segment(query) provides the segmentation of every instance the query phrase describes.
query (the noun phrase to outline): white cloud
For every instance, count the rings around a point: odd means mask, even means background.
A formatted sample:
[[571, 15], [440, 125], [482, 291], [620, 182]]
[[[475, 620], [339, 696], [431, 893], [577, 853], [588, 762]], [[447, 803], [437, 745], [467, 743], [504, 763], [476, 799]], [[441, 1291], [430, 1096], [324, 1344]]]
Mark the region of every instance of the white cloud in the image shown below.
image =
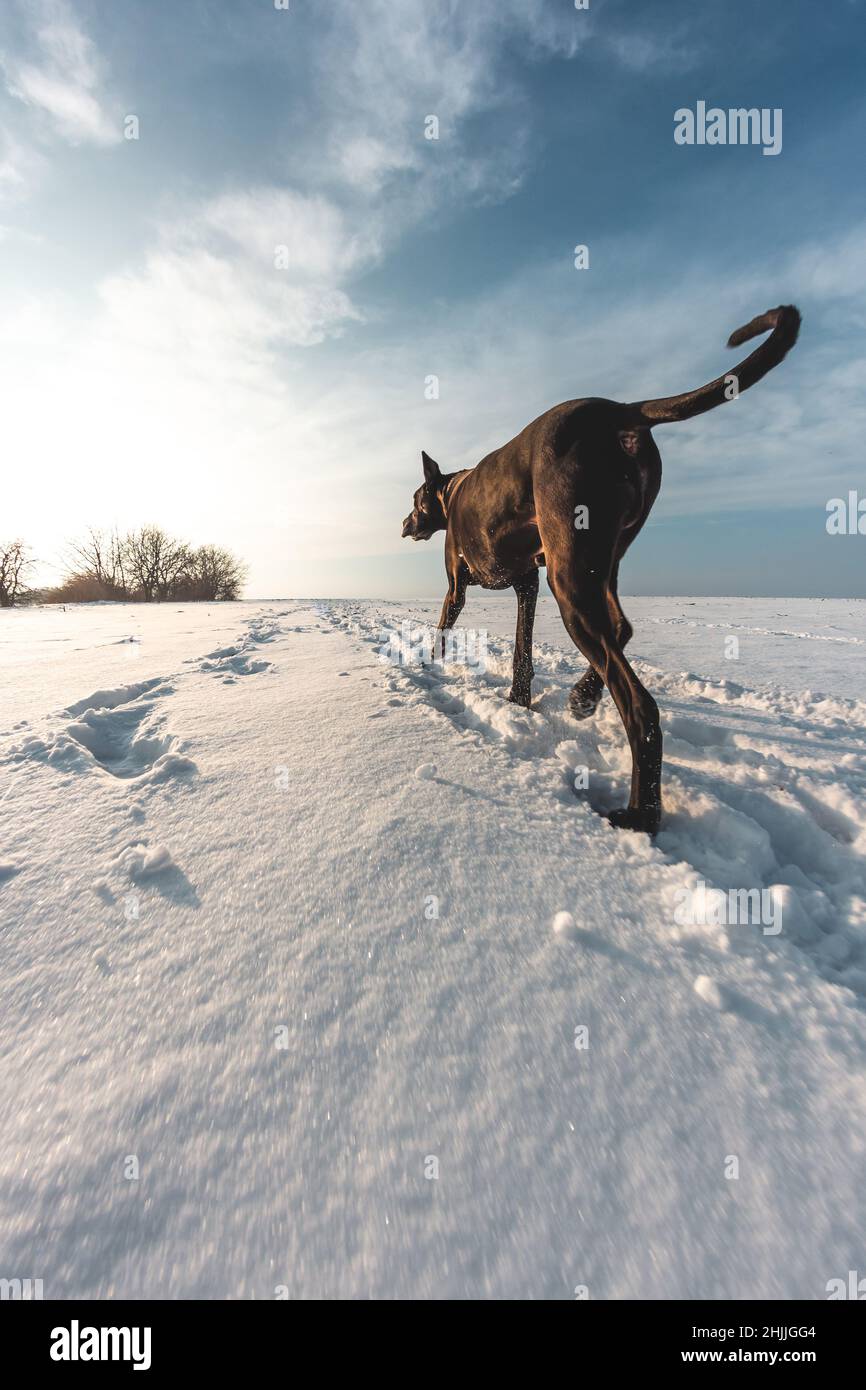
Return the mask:
[[0, 197], [5, 201], [16, 201], [25, 196], [31, 184], [34, 172], [35, 152], [27, 147], [7, 131], [0, 129]]
[[181, 371], [206, 372], [213, 381], [253, 381], [266, 389], [277, 389], [274, 362], [278, 349], [315, 346], [362, 317], [343, 286], [349, 277], [378, 258], [382, 246], [372, 218], [354, 225], [335, 204], [320, 195], [308, 197], [289, 189], [258, 187], [204, 201], [158, 229], [158, 243], [141, 265], [105, 278], [98, 293], [106, 315], [100, 331], [105, 340], [132, 344], [166, 362], [177, 361]]
[[3, 58], [8, 91], [26, 105], [47, 116], [53, 129], [68, 143], [106, 145], [116, 143], [122, 136], [120, 117], [106, 112], [102, 88], [101, 65], [93, 44], [74, 19], [71, 11], [56, 6], [60, 14], [35, 29], [35, 54], [29, 58], [18, 55]]
[[[473, 4], [438, 6], [421, 0], [366, 0], [363, 6], [343, 0], [328, 11], [329, 33], [315, 54], [317, 89], [321, 97], [316, 144], [324, 130], [329, 157], [321, 161], [321, 147], [311, 161], [310, 176], [329, 184], [338, 181], [364, 196], [379, 197], [392, 181], [400, 193], [395, 213], [404, 226], [444, 197], [451, 201], [464, 197], [507, 198], [526, 166], [527, 151], [521, 131], [526, 115], [519, 84], [510, 71], [508, 55], [517, 46], [523, 57], [556, 54], [569, 58], [589, 35], [591, 20], [568, 6], [553, 7], [545, 0], [473, 0]], [[502, 127], [480, 156], [466, 145], [465, 124], [470, 117], [498, 112]], [[424, 140], [424, 121], [431, 114], [440, 118], [439, 142]]]
[[278, 247], [287, 273], [294, 277], [338, 281], [377, 260], [383, 246], [379, 217], [369, 214], [359, 223], [331, 201], [319, 195], [307, 196], [288, 188], [260, 187], [224, 195], [208, 202], [192, 215], [185, 228], [171, 228], [172, 234], [198, 241], [221, 236], [235, 252], [239, 250], [263, 266], [273, 268]]
[[152, 253], [140, 270], [109, 277], [99, 291], [107, 316], [105, 335], [134, 343], [194, 371], [206, 370], [219, 379], [238, 379], [270, 366], [276, 346], [309, 346], [320, 342], [340, 325], [358, 316], [345, 292], [329, 284], [299, 283], [283, 278], [280, 272], [218, 257], [205, 250], [174, 251], [167, 249]]

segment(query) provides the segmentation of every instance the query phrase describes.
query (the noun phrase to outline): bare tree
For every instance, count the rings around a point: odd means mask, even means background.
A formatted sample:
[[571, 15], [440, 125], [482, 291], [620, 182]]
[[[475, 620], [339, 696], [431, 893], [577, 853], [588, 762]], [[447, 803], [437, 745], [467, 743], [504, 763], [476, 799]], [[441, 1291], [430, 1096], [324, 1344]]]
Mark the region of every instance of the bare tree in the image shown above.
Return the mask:
[[109, 545], [109, 565], [112, 583], [120, 595], [124, 597], [128, 596], [128, 589], [126, 573], [127, 557], [125, 544], [115, 529], [112, 533]]
[[70, 548], [71, 558], [69, 562], [71, 572], [97, 581], [99, 585], [108, 587], [107, 558], [108, 544], [103, 532], [90, 528], [85, 538], [73, 544]]
[[194, 551], [190, 558], [190, 574], [193, 590], [191, 597], [207, 600], [230, 601], [239, 597], [247, 572], [246, 566], [228, 551], [214, 545], [205, 545]]
[[6, 544], [0, 543], [0, 607], [8, 608], [14, 606], [21, 598], [25, 590], [25, 579], [33, 563], [23, 543], [19, 539]]
[[124, 543], [124, 548], [129, 570], [132, 593], [147, 602], [153, 601], [157, 596], [160, 574], [160, 567], [163, 550], [168, 539], [164, 532], [158, 526], [148, 525], [128, 534]]
[[183, 542], [173, 540], [161, 533], [161, 541], [156, 562], [157, 580], [157, 588], [156, 597], [160, 600], [166, 600], [184, 587], [184, 582], [188, 574], [191, 554], [189, 547]]
[[127, 597], [125, 543], [118, 535], [116, 531], [108, 532], [90, 528], [85, 537], [69, 546], [67, 585], [76, 581], [76, 591], [87, 592], [92, 598], [115, 599]]
[[182, 599], [229, 600], [239, 598], [246, 574], [246, 566], [228, 551], [218, 546], [206, 545], [196, 549], [168, 535], [161, 527], [150, 524], [121, 536], [93, 529], [70, 547], [69, 571], [61, 588], [51, 591], [53, 601], [83, 602], [104, 599], [127, 599], [150, 602]]

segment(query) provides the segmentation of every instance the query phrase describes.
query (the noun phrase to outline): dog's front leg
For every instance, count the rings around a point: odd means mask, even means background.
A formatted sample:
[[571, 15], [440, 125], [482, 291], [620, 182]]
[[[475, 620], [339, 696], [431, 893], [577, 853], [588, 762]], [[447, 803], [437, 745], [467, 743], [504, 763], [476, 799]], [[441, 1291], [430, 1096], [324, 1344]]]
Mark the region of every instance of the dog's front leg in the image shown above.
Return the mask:
[[452, 628], [465, 604], [465, 597], [469, 571], [461, 561], [453, 572], [449, 571], [449, 588], [444, 601], [436, 634], [434, 638], [433, 653], [434, 660], [443, 659], [445, 646], [444, 631]]
[[533, 627], [539, 584], [539, 576], [537, 569], [515, 582], [514, 587], [518, 601], [518, 613], [513, 668], [513, 681], [508, 700], [528, 708], [531, 703], [531, 685], [534, 672], [532, 660]]

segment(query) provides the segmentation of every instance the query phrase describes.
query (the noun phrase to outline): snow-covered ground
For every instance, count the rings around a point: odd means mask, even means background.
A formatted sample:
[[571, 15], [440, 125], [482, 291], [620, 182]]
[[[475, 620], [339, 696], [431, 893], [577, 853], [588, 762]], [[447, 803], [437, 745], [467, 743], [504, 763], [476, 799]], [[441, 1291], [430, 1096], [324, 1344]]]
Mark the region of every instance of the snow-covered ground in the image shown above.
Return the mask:
[[665, 735], [665, 820], [657, 841], [613, 830], [597, 812], [625, 802], [629, 767], [624, 736], [609, 697], [584, 725], [566, 716], [566, 692], [582, 668], [548, 597], [538, 607], [533, 711], [506, 704], [515, 603], [471, 590], [460, 625], [489, 633], [482, 669], [385, 663], [386, 629], [435, 616], [439, 603], [314, 602], [53, 609], [0, 615], [0, 1041], [0, 1277], [43, 1278], [45, 1296], [559, 1298], [824, 1297], [827, 1280], [866, 1270], [866, 818], [864, 798], [866, 604], [839, 601], [638, 599], [627, 601], [636, 667], [660, 703]]

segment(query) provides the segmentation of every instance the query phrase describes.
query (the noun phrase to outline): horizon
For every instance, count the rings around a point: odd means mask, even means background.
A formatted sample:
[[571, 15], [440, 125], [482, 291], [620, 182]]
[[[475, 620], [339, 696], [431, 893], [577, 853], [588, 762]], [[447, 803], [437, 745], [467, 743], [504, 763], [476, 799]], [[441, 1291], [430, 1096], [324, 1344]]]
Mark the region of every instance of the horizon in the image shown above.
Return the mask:
[[[130, 598], [79, 600], [40, 600], [35, 605], [20, 604], [4, 612], [22, 611], [29, 607], [141, 606], [145, 603], [150, 606], [186, 604], [267, 603], [299, 602], [304, 603], [328, 602], [441, 603], [441, 593], [431, 590], [425, 593], [392, 595], [372, 593], [361, 595], [343, 593], [330, 595], [295, 592], [243, 595], [236, 599], [170, 598], [149, 600]], [[641, 593], [631, 590], [623, 590], [621, 597], [626, 600], [639, 599], [665, 599], [682, 601], [705, 600], [823, 602], [866, 602], [866, 596], [841, 594], [814, 595], [774, 593], [770, 592], [757, 594], [676, 592]], [[513, 603], [515, 598], [511, 589], [488, 590], [478, 587], [470, 590], [466, 601], [470, 603], [473, 592], [484, 599], [499, 599]], [[555, 601], [554, 595], [549, 591], [539, 593], [539, 602], [545, 598]]]
[[[862, 489], [866, 298], [866, 193], [852, 176], [866, 104], [858, 69], [859, 5], [851, 3], [816, 21], [813, 6], [770, 0], [757, 12], [740, 0], [713, 14], [670, 0], [664, 32], [617, 0], [580, 9], [551, 1], [483, 0], [469, 12], [421, 0], [373, 1], [363, 11], [339, 0], [325, 14], [254, 4], [190, 7], [14, 2], [0, 19], [0, 231], [6, 311], [0, 335], [8, 460], [0, 542], [20, 535], [39, 561], [35, 584], [60, 580], [65, 546], [90, 527], [127, 529], [152, 520], [195, 543], [226, 545], [249, 565], [252, 590], [403, 599], [445, 590], [441, 543], [411, 548], [398, 534], [427, 449], [446, 472], [471, 466], [556, 402], [594, 394], [628, 401], [695, 388], [740, 360], [723, 346], [731, 330], [777, 303], [796, 302], [804, 316], [800, 340], [783, 364], [729, 409], [654, 432], [664, 463], [662, 494], [622, 570], [623, 591], [648, 596], [866, 597], [866, 572], [855, 537], [826, 533], [828, 501]], [[774, 148], [679, 142], [677, 112], [775, 112]]]

